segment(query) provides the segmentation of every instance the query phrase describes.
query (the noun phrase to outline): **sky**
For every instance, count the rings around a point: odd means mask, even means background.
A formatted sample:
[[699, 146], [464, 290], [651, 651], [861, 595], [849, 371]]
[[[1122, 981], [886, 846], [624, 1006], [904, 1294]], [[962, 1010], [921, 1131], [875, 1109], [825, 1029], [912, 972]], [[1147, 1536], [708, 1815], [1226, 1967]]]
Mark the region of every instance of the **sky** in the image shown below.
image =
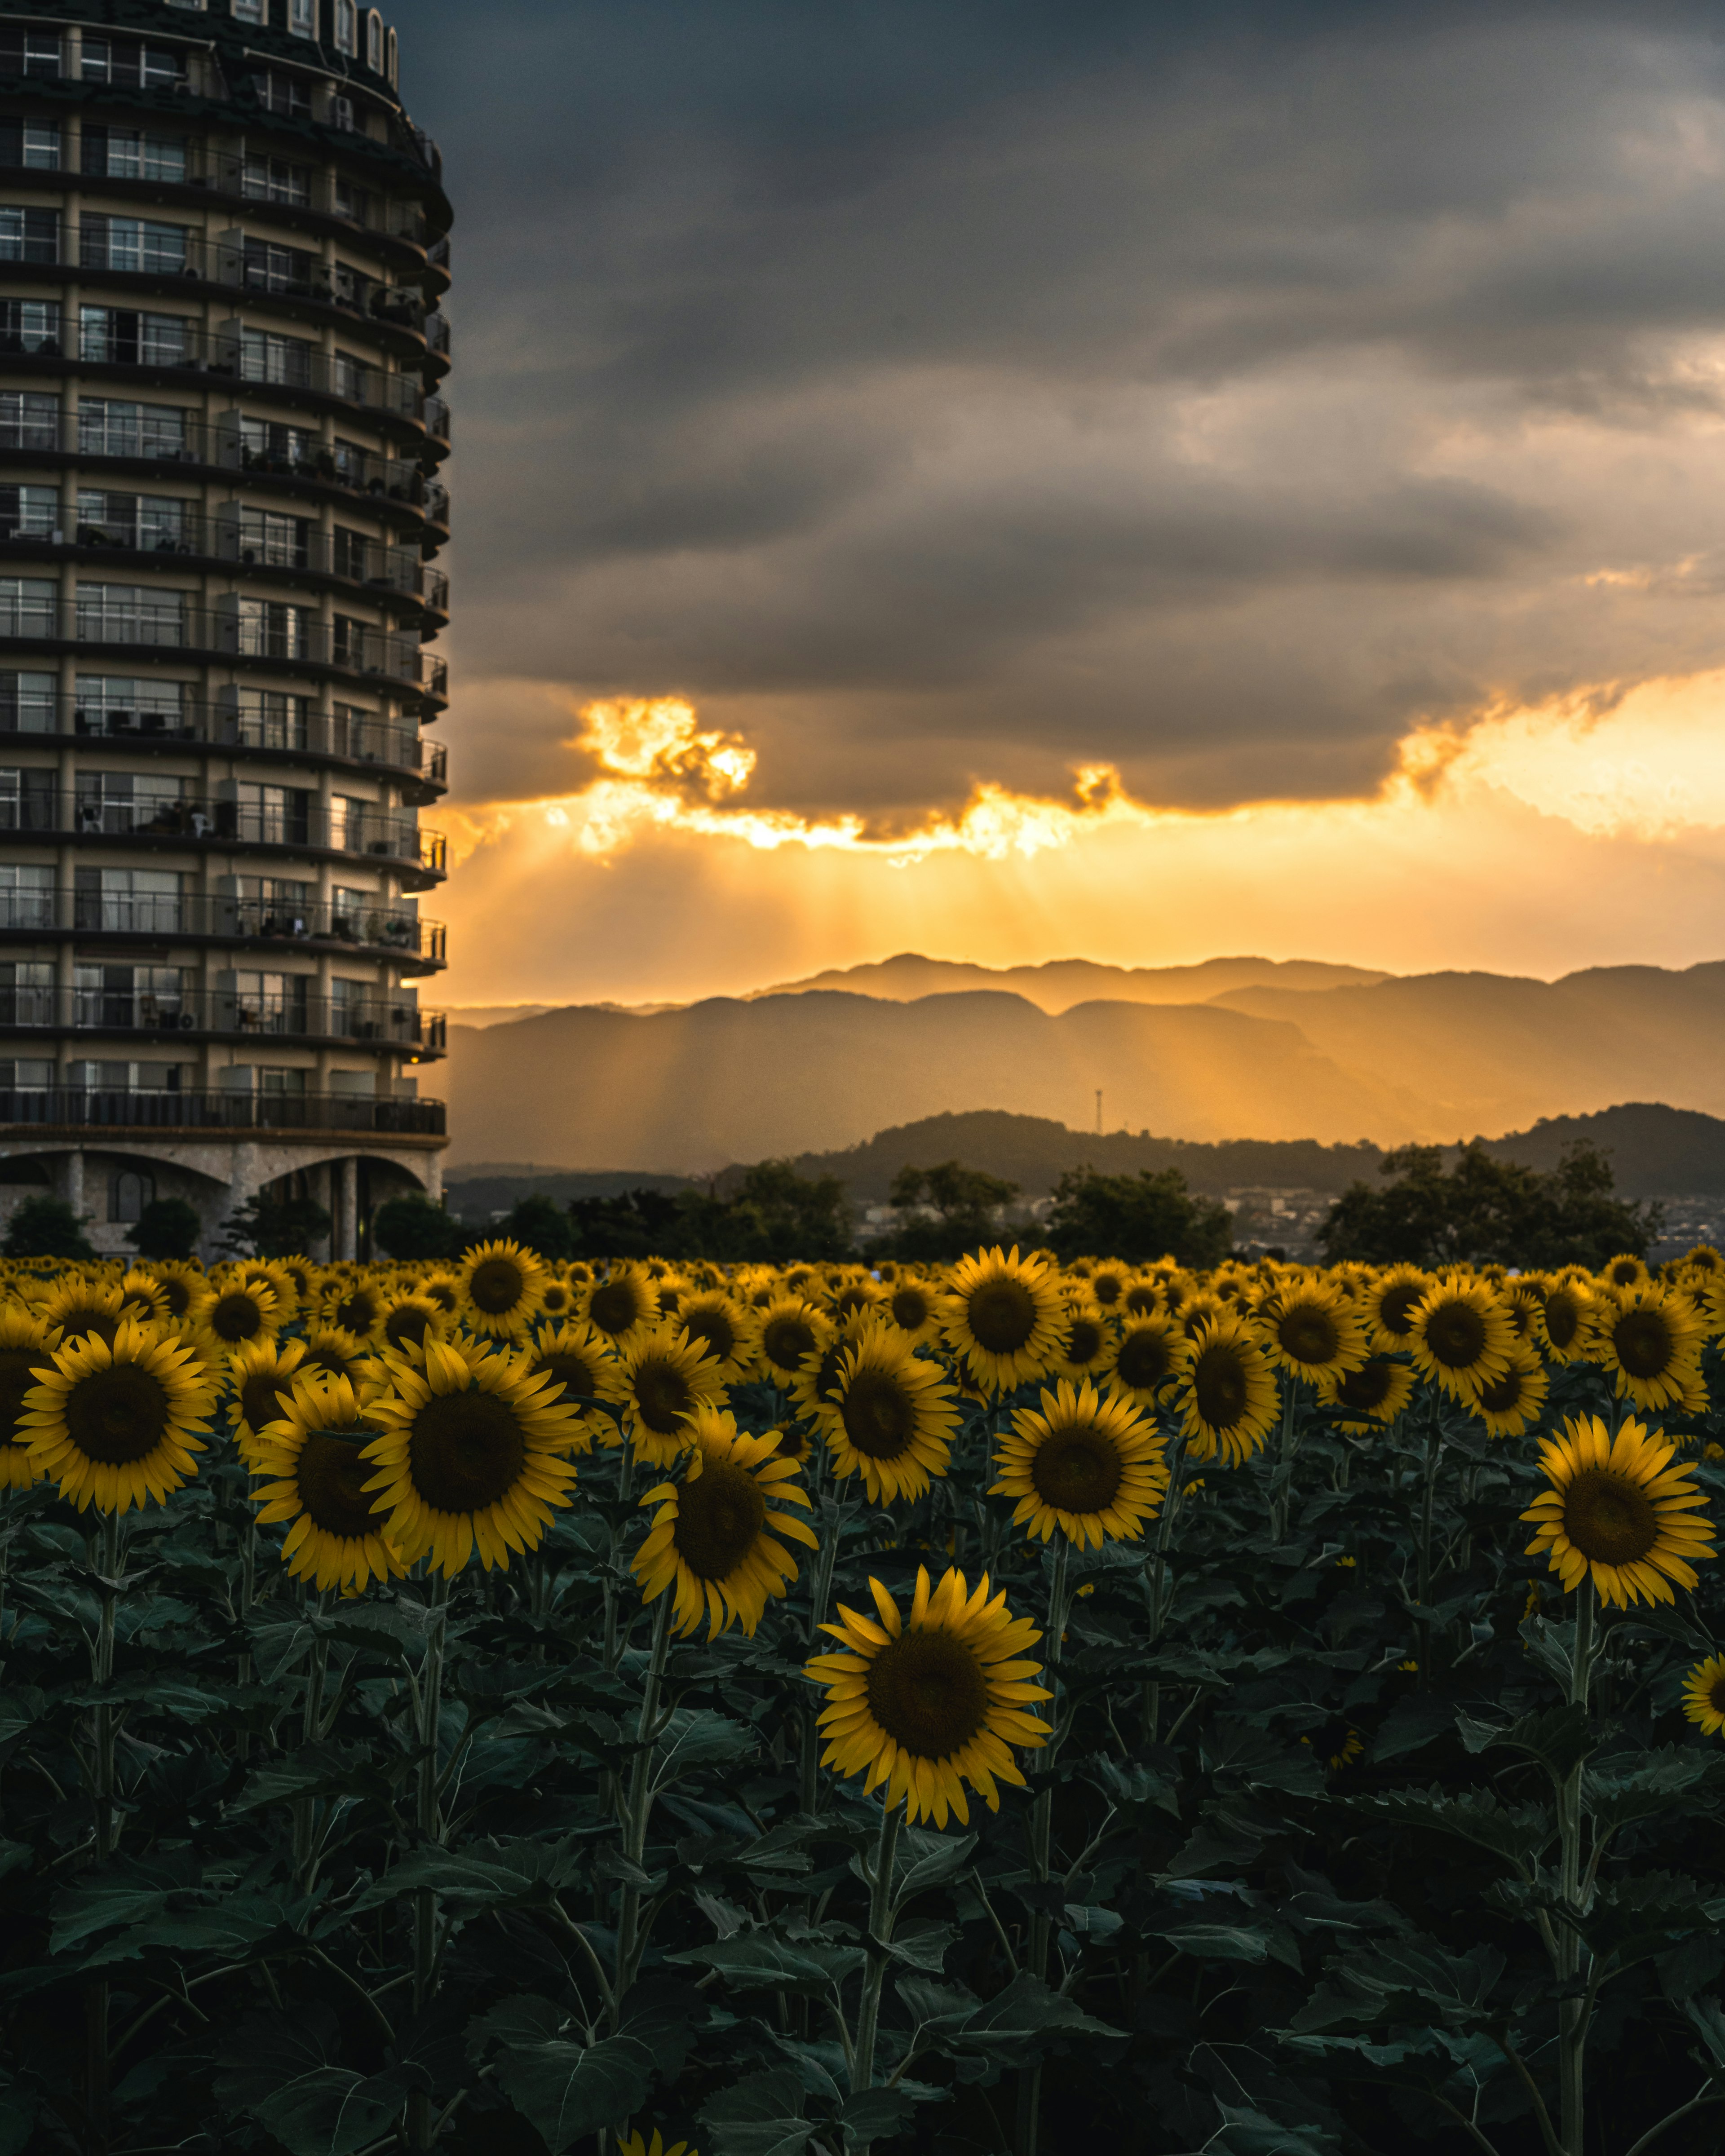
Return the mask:
[[1554, 976], [1589, 964], [1688, 965], [1725, 952], [1725, 30], [1701, 7], [1636, 4], [1115, 4], [1115, 0], [403, 0], [403, 93], [442, 146], [456, 218], [452, 692], [449, 885], [422, 905], [451, 925], [448, 1004], [686, 1001], [905, 951], [1006, 965], [1072, 955], [1147, 966], [1235, 952]]

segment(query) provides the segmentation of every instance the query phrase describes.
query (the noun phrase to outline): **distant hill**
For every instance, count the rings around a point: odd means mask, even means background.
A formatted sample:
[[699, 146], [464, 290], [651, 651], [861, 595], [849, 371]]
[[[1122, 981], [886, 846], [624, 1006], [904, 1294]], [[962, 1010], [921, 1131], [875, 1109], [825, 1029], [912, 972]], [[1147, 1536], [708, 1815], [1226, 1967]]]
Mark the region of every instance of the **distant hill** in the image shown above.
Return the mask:
[[671, 1174], [709, 1172], [731, 1163], [855, 1144], [884, 1126], [963, 1106], [1081, 1120], [1101, 1089], [1110, 1122], [1206, 1140], [1239, 1137], [1396, 1139], [1429, 1130], [1431, 1113], [1419, 1096], [1359, 1079], [1312, 1051], [1295, 1026], [1206, 1004], [1162, 1007], [1096, 1001], [1051, 1017], [1019, 996], [994, 993], [940, 995], [904, 1004], [846, 993], [814, 992], [750, 1001], [717, 999], [651, 1016], [626, 1015], [580, 1006], [483, 1030], [452, 1027], [446, 1081], [454, 1160], [561, 1159], [592, 1170], [624, 1162]]
[[882, 962], [825, 971], [811, 978], [757, 991], [749, 999], [834, 990], [899, 1002], [965, 991], [1002, 991], [1016, 994], [1053, 1015], [1092, 999], [1178, 1005], [1205, 1002], [1232, 990], [1260, 985], [1301, 993], [1343, 986], [1370, 986], [1391, 977], [1351, 966], [1301, 960], [1278, 962], [1255, 957], [1216, 958], [1190, 966], [1159, 968], [1127, 968], [1079, 959], [999, 969], [903, 953]]
[[1654, 1104], [1634, 1103], [1617, 1106], [1594, 1115], [1543, 1119], [1531, 1129], [1486, 1143], [1487, 1152], [1545, 1171], [1555, 1166], [1567, 1145], [1579, 1139], [1610, 1154], [1618, 1190], [1635, 1198], [1681, 1194], [1725, 1195], [1725, 1122], [1714, 1116]]

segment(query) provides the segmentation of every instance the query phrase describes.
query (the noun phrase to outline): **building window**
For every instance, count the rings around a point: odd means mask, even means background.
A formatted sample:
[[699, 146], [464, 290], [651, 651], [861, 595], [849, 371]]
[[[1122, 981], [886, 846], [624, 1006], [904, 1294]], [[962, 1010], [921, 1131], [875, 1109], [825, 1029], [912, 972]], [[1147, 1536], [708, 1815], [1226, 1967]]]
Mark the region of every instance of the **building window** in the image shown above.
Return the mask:
[[317, 616], [312, 608], [285, 603], [242, 598], [237, 606], [237, 650], [242, 655], [285, 660], [301, 660], [312, 656]]
[[184, 140], [153, 135], [133, 130], [86, 123], [82, 132], [81, 165], [85, 175], [183, 184], [187, 177], [187, 151]]
[[190, 228], [180, 225], [146, 219], [87, 214], [82, 223], [80, 252], [81, 267], [126, 274], [180, 275], [188, 270]]
[[358, 50], [358, 13], [356, 0], [334, 0], [335, 42], [338, 51], [357, 57]]
[[290, 34], [312, 38], [316, 34], [316, 0], [287, 0], [287, 27]]
[[53, 636], [58, 633], [59, 585], [54, 579], [0, 578], [0, 634], [23, 636]]
[[246, 469], [293, 474], [307, 470], [321, 474], [331, 463], [319, 434], [311, 429], [242, 415], [239, 424], [242, 465]]
[[135, 1224], [140, 1220], [146, 1208], [155, 1202], [155, 1181], [151, 1176], [136, 1170], [121, 1170], [110, 1177], [108, 1219], [110, 1224]]
[[311, 253], [248, 236], [244, 241], [242, 261], [243, 280], [249, 289], [298, 296], [328, 298], [327, 290], [321, 287], [318, 275], [322, 264]]
[[238, 741], [248, 747], [302, 752], [307, 747], [309, 703], [307, 697], [281, 691], [243, 687], [239, 690], [237, 728]]
[[129, 38], [100, 35], [86, 31], [82, 40], [82, 78], [87, 81], [97, 81], [125, 87], [183, 87], [187, 75], [184, 54], [177, 49]]
[[57, 675], [47, 671], [0, 670], [0, 733], [51, 733], [56, 732]]
[[153, 773], [80, 772], [76, 781], [75, 824], [80, 834], [109, 835], [142, 832], [156, 834], [206, 835], [195, 829], [195, 819], [188, 819], [184, 808], [184, 780]]
[[0, 391], [0, 449], [57, 450], [60, 446], [61, 400], [56, 393]]
[[0, 165], [28, 169], [59, 170], [62, 162], [61, 130], [57, 121], [0, 117]]
[[0, 966], [0, 1024], [21, 1025], [50, 1024], [54, 1022], [54, 968], [51, 962], [27, 962]]
[[83, 360], [99, 363], [177, 367], [192, 364], [194, 325], [189, 318], [129, 309], [83, 305], [80, 311], [80, 352]]
[[59, 523], [58, 490], [51, 486], [0, 485], [0, 541], [25, 538], [54, 540]]
[[84, 397], [79, 405], [79, 448], [80, 454], [184, 459], [187, 454], [186, 413], [182, 409], [126, 401]]
[[54, 921], [54, 870], [49, 867], [0, 864], [0, 926], [16, 930], [39, 930], [51, 927]]
[[59, 34], [39, 30], [0, 30], [0, 73], [32, 76], [59, 77], [63, 72], [64, 44]]
[[382, 74], [384, 69], [384, 31], [381, 15], [374, 9], [368, 12], [367, 18], [367, 64], [372, 72]]
[[308, 90], [300, 81], [287, 75], [272, 72], [253, 75], [249, 80], [254, 97], [268, 110], [279, 116], [308, 120], [311, 114], [311, 100]]
[[313, 387], [318, 347], [308, 340], [251, 328], [242, 330], [240, 343], [240, 372], [244, 380], [303, 388]]
[[75, 680], [74, 722], [77, 732], [105, 737], [167, 738], [191, 733], [185, 703], [185, 682], [80, 673]]
[[398, 51], [397, 34], [393, 28], [386, 33], [386, 75], [393, 89], [398, 87]]
[[266, 0], [232, 0], [232, 13], [234, 18], [243, 23], [261, 25], [266, 22]]
[[302, 208], [310, 205], [311, 192], [310, 167], [283, 158], [249, 152], [244, 158], [241, 177], [242, 191], [249, 198]]
[[59, 260], [59, 213], [56, 210], [0, 204], [0, 261], [54, 264]]
[[82, 545], [111, 545], [133, 551], [186, 554], [194, 551], [192, 504], [180, 499], [83, 488], [78, 497], [77, 544]]
[[182, 928], [182, 902], [184, 879], [180, 872], [168, 870], [78, 868], [75, 871], [75, 924], [80, 932], [163, 935], [179, 933]]
[[241, 782], [237, 786], [238, 837], [245, 841], [271, 844], [309, 844], [311, 796], [309, 790]]
[[80, 581], [77, 594], [77, 633], [80, 641], [136, 644], [177, 648], [187, 642], [187, 603], [193, 595], [187, 592], [158, 588]]
[[238, 545], [239, 562], [248, 566], [264, 566], [288, 569], [304, 569], [310, 566], [311, 522], [280, 512], [242, 507], [239, 512]]
[[59, 356], [62, 316], [58, 300], [0, 300], [0, 352]]

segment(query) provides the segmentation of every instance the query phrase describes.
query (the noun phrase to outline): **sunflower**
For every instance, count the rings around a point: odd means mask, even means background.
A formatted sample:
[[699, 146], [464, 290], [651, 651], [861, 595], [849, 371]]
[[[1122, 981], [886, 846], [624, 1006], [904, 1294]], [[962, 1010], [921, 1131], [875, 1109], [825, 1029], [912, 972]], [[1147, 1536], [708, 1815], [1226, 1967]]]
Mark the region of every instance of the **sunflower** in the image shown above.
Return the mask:
[[275, 1337], [284, 1320], [277, 1297], [272, 1287], [254, 1282], [213, 1286], [194, 1301], [188, 1317], [187, 1329], [196, 1337], [206, 1360], [216, 1365], [236, 1348], [251, 1340]]
[[284, 1342], [267, 1337], [247, 1343], [229, 1357], [230, 1382], [235, 1392], [231, 1416], [236, 1443], [243, 1460], [250, 1466], [256, 1441], [266, 1427], [283, 1416], [297, 1376], [308, 1368], [306, 1343], [298, 1339]]
[[1173, 1315], [1163, 1314], [1130, 1322], [1122, 1330], [1113, 1353], [1107, 1385], [1115, 1394], [1144, 1408], [1155, 1405], [1163, 1388], [1178, 1374], [1187, 1358], [1189, 1346], [1178, 1321]]
[[327, 1284], [320, 1314], [324, 1322], [351, 1334], [366, 1343], [374, 1343], [377, 1337], [388, 1299], [383, 1288], [353, 1274], [338, 1274]]
[[947, 1337], [980, 1388], [1003, 1393], [1045, 1372], [1059, 1343], [1059, 1322], [1063, 1305], [1054, 1271], [1034, 1256], [1021, 1259], [1015, 1246], [1009, 1255], [998, 1247], [967, 1256], [952, 1270], [950, 1294], [942, 1300], [942, 1318]]
[[542, 1329], [534, 1342], [522, 1352], [522, 1366], [528, 1376], [549, 1378], [545, 1396], [547, 1401], [576, 1405], [581, 1450], [589, 1450], [593, 1412], [579, 1402], [599, 1396], [601, 1383], [613, 1360], [608, 1344], [588, 1324], [572, 1322]]
[[259, 1259], [243, 1260], [229, 1268], [223, 1268], [218, 1286], [256, 1286], [268, 1290], [275, 1298], [281, 1322], [290, 1322], [296, 1313], [300, 1298], [295, 1279], [280, 1261]]
[[829, 1331], [821, 1347], [805, 1359], [789, 1386], [790, 1399], [798, 1416], [829, 1440], [839, 1425], [841, 1393], [845, 1359], [855, 1337], [850, 1330]]
[[1518, 1342], [1512, 1351], [1507, 1368], [1499, 1375], [1486, 1380], [1478, 1388], [1473, 1401], [1474, 1410], [1491, 1437], [1497, 1438], [1520, 1437], [1539, 1422], [1551, 1381], [1543, 1363], [1530, 1348]]
[[847, 1278], [831, 1296], [831, 1313], [835, 1322], [841, 1327], [859, 1317], [875, 1313], [887, 1299], [886, 1291], [867, 1275]]
[[1177, 1310], [1170, 1312], [1186, 1338], [1192, 1339], [1204, 1325], [1215, 1318], [1236, 1314], [1236, 1306], [1227, 1299], [1205, 1290], [1199, 1290], [1184, 1298]]
[[375, 1468], [365, 1449], [378, 1438], [382, 1427], [347, 1380], [321, 1376], [304, 1378], [291, 1388], [283, 1412], [256, 1444], [251, 1466], [259, 1486], [252, 1492], [262, 1524], [290, 1523], [280, 1552], [291, 1577], [311, 1580], [320, 1591], [339, 1587], [353, 1592], [402, 1573], [405, 1568], [385, 1532], [388, 1504], [368, 1495]]
[[542, 1318], [560, 1322], [571, 1317], [577, 1306], [577, 1295], [567, 1280], [553, 1273], [548, 1276], [542, 1287], [539, 1315]]
[[403, 1292], [388, 1296], [383, 1304], [377, 1343], [385, 1349], [399, 1350], [408, 1346], [422, 1347], [428, 1337], [443, 1337], [445, 1315], [438, 1301], [418, 1292]]
[[1651, 1276], [1642, 1258], [1625, 1252], [1612, 1259], [1600, 1270], [1598, 1277], [1601, 1283], [1609, 1288], [1620, 1291], [1644, 1287], [1649, 1284]]
[[54, 1354], [52, 1364], [27, 1391], [18, 1428], [39, 1471], [58, 1483], [60, 1494], [85, 1511], [93, 1503], [102, 1512], [121, 1512], [151, 1496], [160, 1502], [197, 1472], [193, 1454], [203, 1450], [213, 1390], [203, 1366], [186, 1345], [130, 1321], [121, 1323], [111, 1343], [95, 1337], [64, 1342]]
[[460, 1286], [455, 1274], [439, 1268], [425, 1273], [418, 1279], [414, 1291], [434, 1301], [445, 1317], [452, 1317], [457, 1315], [460, 1308], [461, 1293]]
[[836, 1375], [834, 1412], [825, 1425], [833, 1471], [839, 1479], [861, 1472], [870, 1502], [879, 1504], [920, 1495], [948, 1471], [951, 1438], [961, 1416], [957, 1395], [942, 1380], [940, 1365], [920, 1358], [901, 1335], [878, 1318], [866, 1318], [836, 1343], [840, 1350]]
[[935, 1338], [940, 1328], [940, 1299], [937, 1291], [927, 1281], [902, 1274], [892, 1280], [877, 1313], [901, 1333], [913, 1348]]
[[1404, 1411], [1414, 1392], [1414, 1373], [1407, 1365], [1376, 1356], [1341, 1378], [1329, 1404], [1343, 1410], [1347, 1417], [1338, 1426], [1353, 1435], [1370, 1435], [1378, 1427], [1391, 1424]]
[[162, 1284], [141, 1267], [129, 1268], [118, 1284], [124, 1316], [140, 1322], [166, 1329], [172, 1325], [175, 1316]]
[[686, 2142], [680, 2141], [670, 2145], [664, 2144], [660, 2129], [654, 2129], [649, 2147], [641, 2131], [625, 2133], [620, 2128], [615, 2131], [617, 2156], [698, 2156], [698, 2152], [691, 2150]]
[[1164, 1293], [1162, 1282], [1155, 1277], [1145, 1277], [1132, 1281], [1121, 1296], [1117, 1306], [1122, 1315], [1130, 1318], [1148, 1317], [1172, 1312], [1178, 1305]]
[[1614, 1437], [1599, 1417], [1570, 1419], [1561, 1437], [1540, 1443], [1540, 1465], [1551, 1486], [1522, 1517], [1538, 1530], [1526, 1554], [1545, 1554], [1568, 1592], [1589, 1576], [1605, 1602], [1626, 1607], [1631, 1600], [1673, 1601], [1671, 1580], [1692, 1590], [1698, 1583], [1692, 1563], [1714, 1555], [1712, 1529], [1707, 1520], [1689, 1517], [1706, 1499], [1681, 1467], [1672, 1467], [1676, 1448], [1634, 1420], [1625, 1422]]
[[812, 1656], [807, 1672], [828, 1694], [819, 1719], [828, 1741], [822, 1761], [843, 1775], [865, 1774], [865, 1794], [884, 1782], [888, 1808], [904, 1801], [911, 1823], [929, 1816], [943, 1830], [950, 1812], [968, 1825], [966, 1781], [997, 1811], [999, 1781], [1024, 1785], [1012, 1749], [1040, 1748], [1051, 1733], [1030, 1706], [1053, 1695], [1038, 1681], [1041, 1666], [1024, 1656], [1041, 1635], [1029, 1620], [1011, 1617], [1004, 1592], [991, 1598], [986, 1573], [973, 1594], [955, 1568], [932, 1589], [927, 1569], [920, 1568], [908, 1619], [880, 1582], [870, 1578], [875, 1616], [840, 1607], [839, 1622], [821, 1626], [848, 1651]]
[[1710, 1736], [1725, 1732], [1725, 1655], [1716, 1655], [1695, 1666], [1689, 1672], [1683, 1688], [1683, 1708], [1686, 1717]]
[[332, 1323], [312, 1325], [305, 1336], [305, 1365], [321, 1368], [331, 1375], [356, 1380], [370, 1356], [367, 1341]]
[[1219, 1454], [1229, 1464], [1239, 1466], [1257, 1450], [1276, 1420], [1280, 1409], [1279, 1388], [1272, 1363], [1253, 1327], [1245, 1319], [1227, 1318], [1213, 1322], [1191, 1344], [1173, 1400], [1194, 1456], [1207, 1460]]
[[675, 1312], [675, 1323], [717, 1363], [726, 1383], [740, 1383], [750, 1374], [757, 1361], [756, 1327], [746, 1308], [722, 1290], [691, 1292], [684, 1297]]
[[1470, 1404], [1481, 1385], [1506, 1371], [1514, 1342], [1513, 1331], [1500, 1300], [1488, 1286], [1451, 1276], [1435, 1285], [1414, 1309], [1409, 1342], [1415, 1363], [1423, 1374], [1456, 1399]]
[[1392, 1266], [1376, 1275], [1366, 1289], [1362, 1302], [1363, 1314], [1373, 1328], [1373, 1345], [1386, 1354], [1412, 1347], [1412, 1313], [1433, 1286], [1430, 1276], [1416, 1267], [1406, 1264]]
[[1697, 1380], [1707, 1331], [1689, 1298], [1678, 1291], [1650, 1286], [1600, 1298], [1594, 1308], [1586, 1355], [1613, 1375], [1617, 1397], [1631, 1399], [1636, 1406], [1650, 1413], [1683, 1404]]
[[686, 1636], [706, 1618], [710, 1640], [737, 1622], [752, 1637], [769, 1599], [783, 1597], [798, 1571], [796, 1561], [775, 1536], [789, 1536], [813, 1548], [819, 1539], [807, 1522], [768, 1508], [788, 1502], [807, 1507], [809, 1500], [794, 1481], [798, 1466], [779, 1452], [773, 1437], [740, 1435], [730, 1412], [705, 1408], [691, 1417], [687, 1432], [694, 1447], [681, 1484], [661, 1483], [640, 1500], [660, 1507], [632, 1565], [647, 1602], [674, 1589], [674, 1628]]
[[39, 1479], [43, 1471], [28, 1449], [28, 1433], [19, 1427], [28, 1389], [42, 1381], [53, 1365], [54, 1350], [60, 1344], [57, 1332], [41, 1318], [16, 1302], [0, 1306], [0, 1491], [25, 1488]]
[[204, 1291], [207, 1282], [203, 1269], [196, 1260], [150, 1260], [146, 1269], [152, 1276], [165, 1299], [171, 1322], [184, 1322], [196, 1297]]
[[779, 1455], [800, 1467], [805, 1466], [814, 1454], [814, 1434], [804, 1424], [794, 1420], [781, 1424], [766, 1434], [773, 1440]]
[[769, 1380], [783, 1389], [792, 1384], [810, 1358], [824, 1348], [834, 1336], [830, 1322], [811, 1304], [795, 1296], [775, 1296], [759, 1312], [758, 1348]]
[[632, 1265], [614, 1265], [606, 1279], [592, 1286], [585, 1295], [584, 1314], [588, 1322], [618, 1349], [632, 1343], [656, 1325], [660, 1312], [657, 1289], [651, 1277], [640, 1267]]
[[1106, 1542], [1137, 1540], [1145, 1519], [1158, 1510], [1170, 1479], [1156, 1429], [1122, 1399], [1101, 1395], [1087, 1382], [1078, 1387], [1065, 1379], [1040, 1395], [1040, 1409], [1020, 1409], [993, 1460], [1001, 1476], [988, 1493], [1016, 1499], [1014, 1523], [1046, 1541], [1058, 1530], [1068, 1542], [1099, 1548]]
[[494, 1339], [517, 1337], [538, 1314], [548, 1273], [537, 1255], [511, 1240], [500, 1240], [478, 1245], [468, 1252], [459, 1273], [462, 1317], [470, 1331]]
[[1057, 1346], [1050, 1366], [1053, 1374], [1072, 1381], [1103, 1379], [1113, 1366], [1117, 1352], [1117, 1342], [1100, 1306], [1085, 1297], [1069, 1300], [1062, 1316]]
[[[657, 1466], [669, 1466], [689, 1443], [688, 1417], [700, 1408], [722, 1405], [725, 1389], [718, 1365], [674, 1325], [666, 1322], [636, 1338], [603, 1373], [599, 1395], [623, 1409], [623, 1428], [640, 1457]], [[620, 1438], [614, 1425], [604, 1441], [615, 1445]]]
[[1096, 1267], [1089, 1276], [1090, 1291], [1094, 1300], [1106, 1311], [1116, 1311], [1132, 1283], [1133, 1276], [1127, 1268], [1113, 1264], [1104, 1264]]
[[58, 1331], [62, 1343], [96, 1337], [111, 1343], [126, 1316], [124, 1299], [118, 1286], [75, 1277], [52, 1291], [35, 1304], [35, 1311], [46, 1326]]
[[453, 1578], [477, 1548], [483, 1566], [507, 1568], [509, 1553], [536, 1548], [555, 1507], [566, 1507], [577, 1470], [564, 1459], [577, 1424], [573, 1409], [547, 1400], [547, 1379], [524, 1375], [511, 1358], [440, 1340], [428, 1342], [423, 1364], [386, 1357], [392, 1389], [368, 1404], [367, 1417], [383, 1432], [364, 1448], [376, 1471], [363, 1489], [382, 1492], [389, 1512], [385, 1533], [410, 1565], [429, 1553], [434, 1567]]
[[1595, 1296], [1590, 1286], [1578, 1280], [1563, 1278], [1545, 1286], [1538, 1324], [1538, 1337], [1552, 1362], [1564, 1364], [1584, 1358], [1592, 1332]]
[[1309, 1279], [1290, 1284], [1259, 1311], [1259, 1322], [1273, 1361], [1288, 1374], [1312, 1384], [1321, 1399], [1329, 1399], [1343, 1375], [1366, 1362], [1369, 1332], [1364, 1319], [1332, 1285]]

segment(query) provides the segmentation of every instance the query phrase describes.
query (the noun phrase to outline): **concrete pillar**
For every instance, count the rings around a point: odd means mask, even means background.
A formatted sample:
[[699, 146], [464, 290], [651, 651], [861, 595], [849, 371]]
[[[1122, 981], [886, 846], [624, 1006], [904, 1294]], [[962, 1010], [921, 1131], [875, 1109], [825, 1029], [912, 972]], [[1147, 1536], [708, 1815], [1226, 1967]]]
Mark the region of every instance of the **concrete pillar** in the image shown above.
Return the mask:
[[442, 1152], [439, 1152], [428, 1155], [425, 1159], [425, 1191], [427, 1198], [434, 1204], [440, 1204], [443, 1195], [444, 1177], [444, 1163]]
[[[336, 1209], [335, 1195], [332, 1187], [331, 1163], [326, 1162], [315, 1166], [310, 1172], [310, 1184], [313, 1199], [331, 1214], [333, 1222]], [[331, 1235], [322, 1240], [315, 1254], [319, 1262], [328, 1264], [335, 1255], [336, 1231], [332, 1224]]]
[[61, 1166], [62, 1194], [75, 1216], [81, 1217], [85, 1209], [85, 1159], [81, 1151], [74, 1151], [63, 1157]]
[[336, 1209], [336, 1257], [344, 1260], [354, 1259], [357, 1251], [357, 1159], [351, 1155], [339, 1162], [339, 1197]]

